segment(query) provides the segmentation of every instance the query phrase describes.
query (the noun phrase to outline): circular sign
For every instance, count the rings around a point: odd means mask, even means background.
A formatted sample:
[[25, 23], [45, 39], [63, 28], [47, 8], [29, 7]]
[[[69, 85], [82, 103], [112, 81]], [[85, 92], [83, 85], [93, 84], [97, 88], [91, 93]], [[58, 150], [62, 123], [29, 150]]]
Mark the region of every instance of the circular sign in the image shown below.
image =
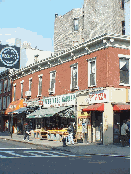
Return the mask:
[[4, 65], [9, 66], [13, 66], [18, 62], [19, 58], [18, 52], [13, 48], [11, 47], [8, 47], [4, 48], [1, 52], [1, 60]]

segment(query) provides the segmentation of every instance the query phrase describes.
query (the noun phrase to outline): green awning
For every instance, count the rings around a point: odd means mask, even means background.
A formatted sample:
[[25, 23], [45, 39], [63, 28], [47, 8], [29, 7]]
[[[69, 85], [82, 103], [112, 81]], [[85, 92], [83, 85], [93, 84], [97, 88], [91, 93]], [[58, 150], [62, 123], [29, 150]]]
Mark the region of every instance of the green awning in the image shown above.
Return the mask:
[[51, 108], [39, 109], [35, 111], [30, 114], [27, 115], [26, 118], [38, 118], [49, 117], [55, 115], [57, 113], [59, 113], [70, 108], [72, 108], [72, 106], [66, 106], [68, 107], [64, 106], [63, 107], [59, 107], [57, 108], [53, 107]]

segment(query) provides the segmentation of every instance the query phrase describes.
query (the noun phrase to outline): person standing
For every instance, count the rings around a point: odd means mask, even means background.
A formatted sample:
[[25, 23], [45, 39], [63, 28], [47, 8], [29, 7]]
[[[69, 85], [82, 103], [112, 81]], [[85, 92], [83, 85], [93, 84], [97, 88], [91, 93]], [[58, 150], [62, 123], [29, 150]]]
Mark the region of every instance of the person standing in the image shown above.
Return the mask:
[[127, 124], [129, 131], [127, 132], [129, 147], [130, 145], [130, 119], [127, 120]]
[[25, 126], [25, 131], [24, 140], [25, 140], [27, 136], [28, 142], [29, 140], [30, 128], [29, 124], [27, 122]]
[[74, 145], [73, 137], [74, 129], [72, 124], [70, 124], [68, 128], [69, 135], [68, 138], [68, 145], [72, 143]]
[[121, 133], [122, 145], [124, 148], [126, 141], [127, 143], [127, 135], [126, 131], [128, 131], [129, 130], [125, 120], [123, 120], [123, 125], [121, 127]]

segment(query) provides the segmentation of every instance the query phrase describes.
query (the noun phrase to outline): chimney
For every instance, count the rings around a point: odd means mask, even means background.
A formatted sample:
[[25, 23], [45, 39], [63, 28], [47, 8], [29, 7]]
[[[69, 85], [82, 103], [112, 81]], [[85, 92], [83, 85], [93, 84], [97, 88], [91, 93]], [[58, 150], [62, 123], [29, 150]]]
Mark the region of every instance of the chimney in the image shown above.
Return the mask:
[[58, 16], [58, 14], [55, 14], [55, 18], [59, 17]]

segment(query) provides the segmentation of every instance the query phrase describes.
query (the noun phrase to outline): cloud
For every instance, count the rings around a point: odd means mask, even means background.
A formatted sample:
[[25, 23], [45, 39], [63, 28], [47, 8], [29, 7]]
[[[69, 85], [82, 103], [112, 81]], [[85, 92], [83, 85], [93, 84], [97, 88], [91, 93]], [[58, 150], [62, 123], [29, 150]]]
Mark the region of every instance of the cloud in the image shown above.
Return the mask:
[[27, 30], [23, 28], [18, 27], [16, 28], [0, 28], [0, 40], [2, 43], [3, 44], [12, 43], [14, 40], [11, 39], [17, 38], [21, 39], [21, 43], [24, 43], [22, 42], [27, 41], [27, 43], [31, 42], [31, 47], [34, 48], [37, 46], [38, 49], [46, 51], [52, 51], [53, 53], [53, 39], [51, 38], [43, 38], [43, 36], [42, 35], [38, 35], [37, 32], [33, 32], [29, 30]]
[[10, 45], [15, 45], [15, 38], [12, 38], [7, 40], [5, 41]]

